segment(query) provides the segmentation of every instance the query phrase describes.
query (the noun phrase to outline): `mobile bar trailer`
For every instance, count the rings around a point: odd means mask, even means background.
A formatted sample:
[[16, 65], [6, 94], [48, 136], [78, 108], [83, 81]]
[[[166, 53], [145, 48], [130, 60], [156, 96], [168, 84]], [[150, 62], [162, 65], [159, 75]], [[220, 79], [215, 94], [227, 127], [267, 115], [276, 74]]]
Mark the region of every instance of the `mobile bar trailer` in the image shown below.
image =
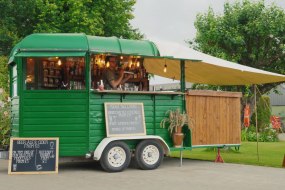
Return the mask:
[[[132, 155], [141, 169], [156, 169], [161, 163], [164, 155], [169, 155], [170, 150], [179, 150], [192, 149], [191, 130], [186, 130], [182, 148], [174, 148], [168, 130], [160, 127], [160, 122], [165, 116], [167, 110], [178, 108], [182, 111], [186, 111], [185, 79], [187, 74], [185, 64], [193, 64], [199, 67], [199, 60], [181, 59], [160, 56], [159, 50], [153, 42], [147, 41], [119, 39], [115, 37], [99, 37], [82, 34], [32, 34], [25, 38], [15, 46], [10, 55], [9, 61], [10, 77], [10, 91], [12, 102], [12, 137], [59, 137], [59, 157], [81, 157], [92, 158], [100, 162], [103, 169], [110, 172], [122, 171], [129, 166]], [[118, 57], [118, 65], [134, 73], [122, 88], [125, 90], [97, 90], [101, 84], [102, 76], [109, 63], [104, 60], [109, 55]], [[123, 133], [112, 133], [106, 125], [113, 126], [115, 131], [120, 130], [123, 120], [118, 127], [113, 120], [119, 115], [107, 118], [107, 114], [117, 113], [125, 115], [124, 109], [133, 109], [133, 113], [129, 111], [128, 114], [139, 113], [143, 130]], [[179, 92], [150, 91], [148, 73], [159, 75], [180, 80], [181, 88]], [[138, 115], [134, 115], [134, 119], [127, 119], [126, 124], [135, 123]], [[107, 112], [108, 104], [112, 105]], [[168, 72], [162, 71], [167, 67]], [[116, 107], [117, 103], [123, 107]], [[139, 107], [126, 107], [130, 105]], [[192, 75], [199, 79], [198, 75]], [[199, 83], [200, 80], [192, 80]]]

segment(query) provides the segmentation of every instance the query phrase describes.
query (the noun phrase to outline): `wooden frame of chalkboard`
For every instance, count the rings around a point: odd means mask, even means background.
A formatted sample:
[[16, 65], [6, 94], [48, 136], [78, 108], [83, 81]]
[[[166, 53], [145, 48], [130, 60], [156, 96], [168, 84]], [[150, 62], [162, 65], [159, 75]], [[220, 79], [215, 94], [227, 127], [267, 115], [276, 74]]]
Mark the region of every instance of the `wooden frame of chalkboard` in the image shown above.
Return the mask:
[[106, 127], [107, 137], [129, 136], [146, 135], [146, 131], [145, 120], [143, 103], [135, 103], [107, 102], [108, 103], [104, 103], [105, 109], [105, 115]]
[[[59, 146], [59, 138], [10, 138], [9, 164], [8, 169], [8, 174], [53, 174], [58, 173], [58, 168]], [[37, 165], [37, 158], [41, 159], [40, 160]], [[19, 156], [16, 160], [15, 156]], [[50, 165], [46, 168], [45, 165]], [[34, 162], [34, 166], [32, 163], [30, 162]], [[42, 163], [39, 162], [42, 161]]]

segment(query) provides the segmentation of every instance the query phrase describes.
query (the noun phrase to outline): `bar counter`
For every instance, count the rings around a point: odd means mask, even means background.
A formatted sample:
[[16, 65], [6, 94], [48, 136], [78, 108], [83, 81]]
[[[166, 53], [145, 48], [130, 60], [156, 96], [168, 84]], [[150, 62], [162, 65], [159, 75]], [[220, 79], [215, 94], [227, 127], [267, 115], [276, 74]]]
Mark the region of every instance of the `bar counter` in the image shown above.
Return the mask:
[[165, 91], [130, 91], [114, 90], [102, 90], [102, 91], [95, 89], [94, 91], [92, 88], [91, 92], [102, 94], [140, 94], [147, 95], [145, 94], [156, 95], [185, 95], [185, 93], [181, 92]]

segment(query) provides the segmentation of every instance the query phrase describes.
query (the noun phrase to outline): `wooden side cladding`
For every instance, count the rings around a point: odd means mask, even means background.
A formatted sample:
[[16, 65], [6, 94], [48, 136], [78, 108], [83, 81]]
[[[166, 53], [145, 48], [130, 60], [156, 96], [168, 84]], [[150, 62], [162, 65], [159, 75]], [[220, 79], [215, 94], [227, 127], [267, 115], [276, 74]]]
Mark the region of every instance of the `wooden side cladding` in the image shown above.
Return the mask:
[[237, 144], [241, 143], [240, 103], [241, 93], [231, 92], [227, 92], [205, 91], [200, 90], [198, 91], [191, 91], [187, 93], [186, 100], [186, 107], [188, 115], [194, 120], [194, 125], [192, 128], [192, 145], [214, 145]]

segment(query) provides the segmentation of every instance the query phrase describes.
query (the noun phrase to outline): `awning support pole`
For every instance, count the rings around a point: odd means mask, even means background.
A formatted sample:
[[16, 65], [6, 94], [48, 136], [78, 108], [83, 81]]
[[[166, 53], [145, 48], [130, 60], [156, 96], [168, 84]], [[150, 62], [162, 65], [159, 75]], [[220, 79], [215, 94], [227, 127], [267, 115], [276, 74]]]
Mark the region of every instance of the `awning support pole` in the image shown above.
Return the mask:
[[[184, 93], [185, 91], [185, 60], [180, 60], [180, 91]], [[182, 112], [186, 112], [186, 109], [185, 96], [183, 97]]]
[[257, 117], [258, 119], [257, 110], [257, 92], [256, 94], [257, 85], [254, 85], [254, 95], [255, 111], [256, 130], [257, 148], [257, 158], [259, 163], [259, 143], [258, 128], [258, 122]]

